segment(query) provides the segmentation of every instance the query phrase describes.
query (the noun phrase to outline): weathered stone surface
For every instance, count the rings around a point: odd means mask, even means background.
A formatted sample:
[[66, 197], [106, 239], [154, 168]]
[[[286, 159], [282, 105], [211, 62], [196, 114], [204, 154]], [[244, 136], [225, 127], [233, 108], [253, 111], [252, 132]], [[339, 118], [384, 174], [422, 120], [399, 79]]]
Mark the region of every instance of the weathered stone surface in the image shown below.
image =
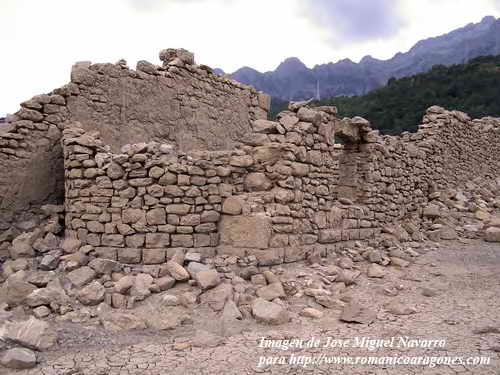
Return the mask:
[[79, 301], [83, 304], [92, 306], [98, 304], [104, 300], [105, 289], [98, 281], [94, 281], [86, 286], [78, 292], [77, 296]]
[[129, 292], [131, 296], [134, 296], [139, 299], [143, 299], [151, 294], [151, 288], [153, 284], [154, 280], [152, 276], [144, 273], [140, 273], [134, 278], [134, 282]]
[[281, 283], [279, 282], [275, 282], [268, 285], [262, 287], [257, 290], [257, 296], [264, 299], [268, 301], [271, 301], [276, 298], [285, 297], [285, 292]]
[[224, 200], [224, 202], [222, 206], [222, 212], [226, 214], [233, 215], [239, 215], [242, 211], [242, 203], [239, 197], [229, 197]]
[[170, 261], [166, 263], [166, 268], [169, 273], [175, 280], [180, 281], [188, 280], [189, 278], [189, 274], [186, 269], [177, 263], [172, 261]]
[[385, 272], [384, 268], [377, 264], [376, 263], [372, 263], [368, 268], [367, 272], [367, 276], [371, 278], [382, 278], [385, 276]]
[[489, 227], [485, 232], [485, 240], [489, 242], [500, 242], [500, 228], [496, 227]]
[[276, 123], [272, 121], [266, 120], [257, 120], [253, 122], [253, 132], [256, 133], [262, 133], [267, 134], [276, 133]]
[[91, 268], [87, 266], [76, 269], [67, 274], [67, 276], [70, 281], [73, 285], [77, 287], [81, 287], [88, 283], [96, 277], [96, 272]]
[[224, 307], [225, 303], [233, 297], [233, 290], [231, 285], [227, 283], [221, 283], [216, 287], [208, 290], [200, 295], [200, 302], [203, 303], [208, 304], [213, 310], [217, 311], [221, 311]]
[[256, 173], [251, 173], [246, 176], [244, 184], [246, 191], [264, 191], [268, 190], [272, 188], [272, 182], [268, 179], [264, 173], [254, 172]]
[[16, 369], [28, 369], [36, 367], [37, 361], [36, 354], [32, 351], [28, 349], [24, 348], [14, 348], [6, 351], [3, 355], [0, 361], [0, 364], [7, 368]]
[[34, 237], [34, 233], [23, 233], [17, 237], [13, 240], [11, 249], [10, 250], [10, 255], [12, 259], [16, 259], [24, 257], [33, 257], [35, 254], [33, 247]]
[[248, 248], [256, 248], [265, 249], [269, 247], [269, 243], [272, 231], [270, 218], [264, 215], [244, 216], [230, 216], [224, 215], [219, 225], [219, 233], [221, 233], [221, 237], [220, 241], [222, 245], [230, 245], [235, 247]]
[[8, 277], [1, 287], [1, 292], [5, 297], [5, 301], [10, 305], [14, 306], [23, 303], [26, 299], [37, 287], [25, 281], [23, 271], [19, 271], [19, 272]]
[[430, 203], [424, 208], [423, 215], [427, 217], [433, 218], [440, 217], [442, 216], [441, 209], [437, 205]]
[[253, 301], [252, 306], [252, 313], [257, 321], [272, 325], [278, 325], [283, 324], [288, 322], [290, 318], [288, 312], [281, 306], [275, 303], [267, 301], [261, 298], [258, 298]]
[[347, 305], [346, 305], [339, 319], [346, 322], [351, 322], [364, 324], [368, 324], [373, 322], [376, 318], [376, 312], [372, 310], [368, 307], [363, 306], [355, 302], [353, 302]]
[[204, 290], [215, 287], [220, 284], [221, 281], [219, 273], [214, 269], [210, 269], [212, 270], [204, 270], [197, 272], [194, 274], [194, 278], [200, 287]]
[[136, 329], [143, 329], [147, 328], [146, 323], [142, 320], [134, 315], [130, 313], [126, 313], [113, 311], [114, 312], [107, 312], [100, 315], [100, 319], [101, 323], [106, 330], [112, 331], [116, 332], [125, 331]]
[[121, 278], [115, 283], [114, 288], [117, 293], [125, 294], [134, 284], [135, 278], [134, 276], [125, 276]]
[[120, 271], [121, 267], [120, 263], [110, 260], [106, 259], [102, 259], [96, 258], [98, 259], [94, 259], [87, 265], [99, 274], [111, 274], [112, 272], [116, 272]]
[[57, 340], [57, 335], [54, 329], [47, 322], [31, 317], [29, 320], [13, 322], [8, 321], [4, 323], [2, 327], [0, 327], [0, 335], [5, 341], [31, 349], [39, 351], [47, 350], [56, 344]]
[[301, 312], [301, 314], [302, 316], [316, 319], [319, 319], [323, 317], [323, 312], [313, 308], [304, 308]]

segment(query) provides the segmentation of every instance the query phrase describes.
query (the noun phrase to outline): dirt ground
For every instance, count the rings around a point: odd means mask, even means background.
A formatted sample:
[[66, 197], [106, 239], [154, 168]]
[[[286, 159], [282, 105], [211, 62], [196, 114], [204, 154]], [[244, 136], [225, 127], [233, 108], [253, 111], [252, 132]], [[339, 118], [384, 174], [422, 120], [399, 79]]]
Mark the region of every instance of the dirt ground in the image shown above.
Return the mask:
[[[232, 326], [223, 326], [215, 313], [203, 306], [198, 307], [177, 329], [162, 331], [144, 330], [113, 333], [105, 331], [92, 319], [86, 323], [57, 323], [61, 342], [56, 349], [40, 354], [40, 363], [35, 369], [23, 371], [3, 370], [0, 374], [86, 375], [181, 374], [353, 374], [375, 375], [396, 374], [481, 374], [500, 375], [500, 245], [471, 240], [467, 243], [445, 242], [437, 250], [425, 251], [410, 268], [399, 270], [391, 268], [383, 279], [372, 279], [362, 276], [356, 286], [346, 292], [356, 301], [376, 311], [378, 316], [372, 324], [345, 323], [339, 320], [341, 310], [323, 309], [324, 315], [321, 319], [306, 318], [298, 314], [307, 304], [304, 299], [290, 301], [292, 321], [282, 326], [265, 326], [249, 319]], [[435, 361], [444, 357], [462, 357], [463, 364], [441, 365], [361, 364], [370, 357], [417, 357], [433, 357]], [[389, 340], [394, 337], [392, 345], [388, 340], [388, 347], [374, 349], [353, 347], [355, 342], [363, 337]], [[261, 343], [287, 339], [303, 339], [302, 346], [287, 349], [262, 347]], [[386, 304], [395, 300], [417, 312], [409, 315], [394, 315], [385, 309]], [[357, 364], [331, 364], [335, 357], [350, 356]], [[473, 362], [476, 357], [486, 357], [490, 364], [476, 365], [466, 363], [471, 357]], [[139, 308], [145, 313], [154, 308], [154, 300], [147, 299]], [[324, 348], [325, 343], [343, 340], [345, 347]], [[419, 340], [417, 347], [409, 348], [401, 345], [406, 339]], [[286, 271], [305, 271], [305, 264], [293, 264]], [[317, 342], [312, 348], [306, 347], [309, 342]], [[303, 361], [316, 361], [305, 366]], [[310, 306], [318, 308], [314, 303], [309, 302]]]

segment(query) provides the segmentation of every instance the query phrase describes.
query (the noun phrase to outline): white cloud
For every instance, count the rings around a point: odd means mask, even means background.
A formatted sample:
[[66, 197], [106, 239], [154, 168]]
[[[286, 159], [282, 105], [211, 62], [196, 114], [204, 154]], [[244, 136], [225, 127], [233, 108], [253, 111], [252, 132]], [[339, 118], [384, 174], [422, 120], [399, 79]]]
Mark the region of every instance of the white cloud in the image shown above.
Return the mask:
[[419, 1], [399, 0], [398, 15], [407, 26], [400, 29], [393, 29], [367, 40], [362, 38], [348, 43], [330, 43], [335, 24], [329, 28], [304, 15], [303, 0], [88, 0], [84, 1], [50, 0], [0, 0], [0, 42], [3, 54], [0, 58], [0, 113], [16, 111], [19, 103], [34, 95], [49, 91], [68, 82], [71, 66], [75, 61], [114, 62], [121, 58], [126, 58], [133, 68], [136, 61], [143, 59], [159, 64], [158, 53], [163, 48], [182, 47], [194, 52], [196, 61], [231, 72], [246, 64], [261, 71], [272, 70], [287, 57], [296, 56], [309, 66], [348, 57], [356, 61], [368, 53], [379, 58], [388, 58], [398, 51], [406, 51], [420, 39], [441, 34], [471, 22], [478, 22], [485, 15], [500, 15], [494, 0], [423, 0]]

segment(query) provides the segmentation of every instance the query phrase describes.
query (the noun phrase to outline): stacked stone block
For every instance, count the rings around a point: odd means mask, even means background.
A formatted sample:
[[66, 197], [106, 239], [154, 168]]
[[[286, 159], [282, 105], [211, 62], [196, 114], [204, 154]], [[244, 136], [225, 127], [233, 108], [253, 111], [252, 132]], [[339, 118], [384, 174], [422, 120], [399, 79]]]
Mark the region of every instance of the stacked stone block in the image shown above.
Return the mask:
[[250, 87], [213, 73], [208, 66], [194, 64], [194, 58], [183, 58], [190, 53], [182, 50], [170, 50], [159, 53], [163, 66], [157, 66], [145, 61], [138, 62], [136, 70], [129, 69], [123, 59], [114, 64], [92, 64], [88, 61], [74, 64], [71, 75], [71, 82], [47, 94], [39, 95], [21, 104], [21, 109], [0, 126], [0, 230], [6, 230], [16, 225], [22, 230], [23, 222], [36, 217], [42, 204], [61, 204], [64, 198], [64, 178], [63, 157], [60, 144], [61, 132], [65, 121], [80, 122], [87, 131], [99, 131], [104, 141], [118, 151], [122, 144], [155, 141], [172, 144], [180, 151], [204, 149], [209, 150], [232, 149], [239, 138], [251, 130], [251, 124], [255, 119], [266, 118], [270, 104], [270, 98]]

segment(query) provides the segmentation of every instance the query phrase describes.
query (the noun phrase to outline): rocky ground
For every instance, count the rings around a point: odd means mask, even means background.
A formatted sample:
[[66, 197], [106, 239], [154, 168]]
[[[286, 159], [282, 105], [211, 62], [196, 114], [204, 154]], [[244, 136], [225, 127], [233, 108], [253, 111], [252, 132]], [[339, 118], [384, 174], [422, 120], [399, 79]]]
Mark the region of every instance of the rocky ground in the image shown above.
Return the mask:
[[[173, 295], [180, 296], [191, 287], [186, 283], [163, 293], [156, 294], [134, 307], [133, 313], [137, 320], [118, 319], [116, 309], [107, 328], [116, 330], [103, 330], [102, 317], [106, 315], [106, 308], [103, 304], [70, 318], [76, 323], [58, 317], [51, 319], [57, 335], [57, 344], [46, 351], [36, 352], [38, 367], [28, 370], [0, 369], [0, 374], [197, 374], [337, 374], [500, 374], [500, 272], [500, 244], [473, 240], [443, 242], [440, 246], [428, 243], [413, 249], [420, 254], [409, 267], [385, 266], [378, 277], [368, 277], [365, 266], [354, 264], [350, 268], [354, 273], [358, 267], [362, 271], [353, 284], [336, 282], [321, 288], [331, 292], [331, 304], [328, 308], [317, 303], [323, 300], [313, 291], [319, 280], [328, 280], [325, 271], [332, 266], [328, 261], [316, 264], [297, 263], [271, 268], [288, 291], [283, 299], [290, 322], [278, 321], [280, 325], [265, 324], [249, 317], [231, 317], [228, 307], [215, 312], [209, 301], [189, 307], [175, 300]], [[332, 356], [374, 356], [489, 357], [490, 365], [439, 365], [435, 367], [411, 365], [352, 365], [328, 364], [290, 365], [291, 360], [301, 361], [300, 357], [321, 358], [325, 362]], [[411, 339], [445, 340], [444, 347], [424, 348], [424, 340], [415, 348], [391, 347], [374, 349], [354, 348], [349, 344], [344, 348], [322, 348], [329, 340], [354, 340], [355, 336], [379, 339], [407, 336]], [[294, 339], [304, 339], [303, 348], [262, 348], [271, 340]], [[320, 341], [319, 347], [305, 348], [311, 336]], [[282, 312], [273, 317], [280, 320]], [[253, 304], [253, 315], [258, 316]], [[358, 321], [347, 322], [340, 319]]]

